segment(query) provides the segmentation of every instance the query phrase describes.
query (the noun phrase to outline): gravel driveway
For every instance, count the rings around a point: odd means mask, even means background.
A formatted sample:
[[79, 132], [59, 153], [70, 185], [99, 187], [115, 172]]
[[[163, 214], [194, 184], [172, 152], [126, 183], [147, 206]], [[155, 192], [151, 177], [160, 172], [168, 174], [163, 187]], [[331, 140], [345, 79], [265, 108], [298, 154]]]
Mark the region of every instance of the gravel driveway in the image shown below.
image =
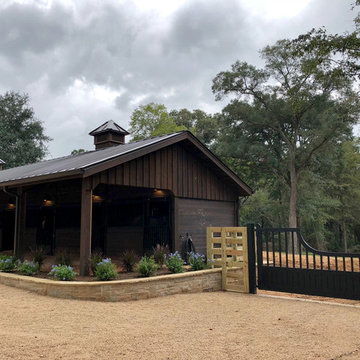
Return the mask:
[[147, 300], [123, 303], [106, 303], [59, 299], [42, 296], [6, 286], [0, 284], [0, 359], [160, 359], [237, 359], [267, 359], [339, 359], [344, 360], [360, 358], [360, 334], [358, 329], [360, 321], [360, 308], [291, 300], [269, 298], [253, 295], [247, 295], [225, 292], [177, 295]]

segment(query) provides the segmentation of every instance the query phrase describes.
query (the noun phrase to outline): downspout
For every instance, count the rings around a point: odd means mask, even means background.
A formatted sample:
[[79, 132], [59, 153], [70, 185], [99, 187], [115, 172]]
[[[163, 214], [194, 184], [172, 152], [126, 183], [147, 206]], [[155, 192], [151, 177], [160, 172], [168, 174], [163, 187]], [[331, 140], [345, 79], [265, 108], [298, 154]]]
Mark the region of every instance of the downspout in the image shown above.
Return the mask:
[[13, 248], [14, 256], [15, 256], [16, 247], [18, 228], [18, 210], [19, 200], [19, 196], [18, 194], [7, 189], [6, 190], [6, 186], [3, 186], [3, 191], [8, 194], [14, 196], [15, 196], [16, 200], [15, 209], [15, 219], [14, 240], [14, 244]]

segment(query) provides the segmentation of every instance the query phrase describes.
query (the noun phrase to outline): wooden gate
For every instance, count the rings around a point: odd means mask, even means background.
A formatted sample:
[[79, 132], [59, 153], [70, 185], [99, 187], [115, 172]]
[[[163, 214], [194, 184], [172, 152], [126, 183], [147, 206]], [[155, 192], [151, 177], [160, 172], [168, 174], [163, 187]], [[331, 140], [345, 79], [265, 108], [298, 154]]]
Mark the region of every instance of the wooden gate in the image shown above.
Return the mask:
[[[254, 244], [253, 231], [249, 232], [247, 227], [209, 227], [207, 230], [207, 256], [213, 267], [222, 267], [222, 290], [241, 292], [243, 293], [256, 292], [255, 281], [255, 271], [251, 271], [255, 268], [255, 252], [252, 245]], [[250, 263], [250, 272], [249, 269], [249, 261]]]

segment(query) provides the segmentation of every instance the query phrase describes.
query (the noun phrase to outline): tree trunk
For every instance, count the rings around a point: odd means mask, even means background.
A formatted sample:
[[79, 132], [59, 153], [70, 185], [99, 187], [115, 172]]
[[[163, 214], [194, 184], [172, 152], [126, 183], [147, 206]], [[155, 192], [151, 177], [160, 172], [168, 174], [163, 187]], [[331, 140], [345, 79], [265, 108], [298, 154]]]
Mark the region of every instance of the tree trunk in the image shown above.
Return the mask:
[[289, 213], [289, 227], [292, 228], [296, 228], [297, 226], [297, 216], [296, 212], [297, 204], [297, 179], [296, 174], [295, 165], [291, 166], [290, 173], [290, 192]]
[[342, 225], [341, 223], [342, 231], [342, 238], [344, 246], [344, 252], [347, 253], [348, 249], [347, 243], [347, 239], [346, 224], [344, 219], [342, 219]]
[[[292, 156], [290, 166], [290, 191], [289, 214], [289, 227], [292, 228], [296, 228], [297, 226], [297, 177], [295, 165], [295, 160], [294, 156]], [[298, 239], [295, 233], [294, 236], [294, 247], [295, 253], [299, 253]], [[291, 243], [290, 248], [292, 248], [292, 244]]]

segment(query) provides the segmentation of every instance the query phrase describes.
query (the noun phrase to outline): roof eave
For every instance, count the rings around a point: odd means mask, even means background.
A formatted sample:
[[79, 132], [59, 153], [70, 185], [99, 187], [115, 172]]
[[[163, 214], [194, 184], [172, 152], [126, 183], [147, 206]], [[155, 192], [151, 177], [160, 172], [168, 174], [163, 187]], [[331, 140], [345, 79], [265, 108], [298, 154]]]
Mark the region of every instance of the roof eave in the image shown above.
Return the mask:
[[77, 170], [64, 171], [48, 174], [36, 176], [32, 176], [18, 179], [14, 179], [2, 182], [0, 182], [0, 187], [16, 187], [20, 186], [37, 184], [52, 181], [68, 180], [74, 178], [81, 178], [83, 175], [83, 171], [76, 169]]

